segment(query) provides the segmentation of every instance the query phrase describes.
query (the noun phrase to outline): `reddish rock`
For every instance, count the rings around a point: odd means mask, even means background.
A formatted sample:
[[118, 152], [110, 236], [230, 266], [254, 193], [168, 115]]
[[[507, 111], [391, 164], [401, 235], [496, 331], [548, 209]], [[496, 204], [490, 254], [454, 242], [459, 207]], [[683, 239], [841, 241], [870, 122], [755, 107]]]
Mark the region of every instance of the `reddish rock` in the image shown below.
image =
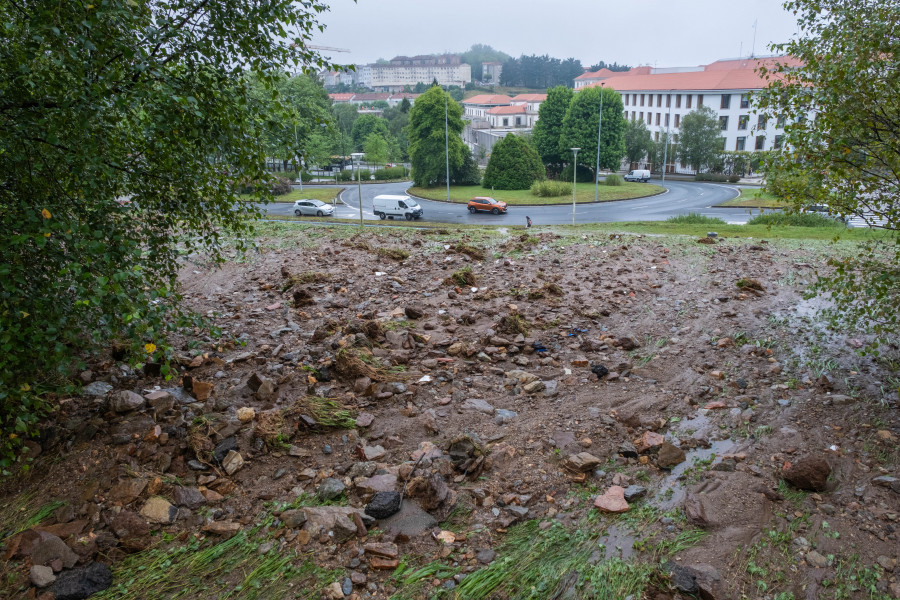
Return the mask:
[[582, 452], [566, 458], [562, 463], [564, 467], [572, 471], [584, 473], [592, 470], [604, 462], [601, 459], [587, 452]]
[[831, 474], [831, 468], [827, 461], [821, 456], [808, 455], [803, 457], [783, 471], [783, 477], [787, 482], [800, 489], [820, 492], [826, 490], [828, 476]]
[[399, 565], [399, 559], [397, 558], [390, 559], [374, 556], [370, 559], [369, 563], [372, 568], [378, 570], [395, 570]]
[[650, 449], [660, 446], [664, 443], [665, 439], [663, 435], [650, 431], [645, 431], [641, 437], [634, 440], [633, 443], [637, 452], [642, 453]]
[[203, 526], [203, 531], [226, 537], [230, 537], [236, 534], [241, 528], [241, 524], [236, 522], [228, 521], [213, 521]]
[[703, 408], [708, 410], [717, 409], [722, 409], [728, 406], [722, 401], [714, 401], [706, 404]]
[[397, 545], [392, 543], [375, 543], [373, 542], [365, 544], [364, 549], [365, 553], [374, 556], [389, 558], [399, 558], [399, 550]]
[[628, 511], [630, 507], [625, 499], [624, 494], [625, 490], [620, 486], [611, 486], [604, 494], [597, 497], [594, 502], [594, 506], [604, 512], [616, 513], [620, 513]]
[[664, 469], [670, 469], [686, 460], [685, 452], [681, 449], [667, 442], [666, 442], [661, 445], [657, 459], [657, 467]]
[[194, 380], [192, 384], [192, 391], [195, 398], [199, 401], [204, 401], [209, 398], [214, 388], [214, 384], [211, 382], [206, 382]]

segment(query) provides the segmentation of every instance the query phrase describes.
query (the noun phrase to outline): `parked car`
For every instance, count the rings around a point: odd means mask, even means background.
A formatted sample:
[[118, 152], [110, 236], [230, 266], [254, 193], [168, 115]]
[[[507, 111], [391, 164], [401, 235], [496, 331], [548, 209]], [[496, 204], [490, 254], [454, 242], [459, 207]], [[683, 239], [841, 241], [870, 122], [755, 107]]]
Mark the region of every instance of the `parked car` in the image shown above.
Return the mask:
[[645, 183], [649, 181], [650, 177], [650, 171], [645, 169], [637, 169], [629, 171], [624, 177], [624, 180], [632, 182], [637, 181]]
[[849, 223], [849, 218], [846, 216], [838, 214], [832, 210], [828, 204], [812, 204], [806, 206], [801, 210], [804, 212], [809, 212], [816, 213], [833, 218], [846, 224]]
[[334, 206], [318, 200], [304, 199], [300, 199], [295, 202], [294, 207], [294, 214], [297, 216], [332, 216], [334, 212]]
[[485, 211], [490, 212], [496, 215], [507, 212], [507, 204], [490, 197], [473, 197], [468, 204], [468, 210], [473, 214], [479, 211]]
[[423, 216], [423, 209], [414, 199], [404, 195], [377, 195], [373, 201], [373, 211], [376, 216], [383, 220], [387, 218], [403, 217], [407, 220], [418, 219]]

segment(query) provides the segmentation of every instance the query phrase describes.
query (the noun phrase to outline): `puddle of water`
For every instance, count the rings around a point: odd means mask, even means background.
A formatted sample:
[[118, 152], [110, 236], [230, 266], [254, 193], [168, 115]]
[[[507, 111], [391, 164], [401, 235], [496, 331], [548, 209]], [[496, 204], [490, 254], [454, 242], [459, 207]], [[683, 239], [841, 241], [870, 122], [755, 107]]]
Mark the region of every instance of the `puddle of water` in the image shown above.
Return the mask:
[[603, 536], [597, 540], [598, 547], [593, 553], [590, 560], [592, 564], [609, 560], [613, 558], [628, 559], [634, 555], [634, 551], [633, 547], [635, 539], [631, 533], [626, 529], [622, 529], [614, 525], [610, 525], [607, 529], [607, 535]]
[[[660, 488], [653, 500], [654, 505], [663, 510], [669, 510], [681, 504], [686, 495], [685, 486], [678, 479], [686, 470], [694, 466], [696, 461], [708, 460], [713, 454], [715, 457], [708, 468], [722, 461], [722, 456], [731, 452], [737, 446], [732, 439], [712, 441], [709, 448], [696, 448], [686, 452], [686, 460], [673, 468], [669, 475], [665, 477], [661, 483]], [[665, 498], [667, 490], [672, 490], [671, 497]]]

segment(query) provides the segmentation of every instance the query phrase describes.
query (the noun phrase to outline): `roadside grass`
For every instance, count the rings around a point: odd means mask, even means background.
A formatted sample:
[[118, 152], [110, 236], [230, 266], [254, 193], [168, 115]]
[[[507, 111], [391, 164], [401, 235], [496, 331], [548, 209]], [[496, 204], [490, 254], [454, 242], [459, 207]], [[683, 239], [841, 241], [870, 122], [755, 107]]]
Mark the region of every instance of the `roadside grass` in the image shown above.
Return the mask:
[[[320, 200], [324, 202], [330, 202], [337, 197], [339, 193], [345, 189], [344, 187], [334, 187], [304, 186], [303, 190], [296, 189], [286, 194], [278, 196], [274, 196], [272, 202], [277, 203], [292, 203], [300, 199]], [[252, 198], [248, 195], [242, 195], [239, 197], [245, 200]]]
[[674, 223], [678, 224], [715, 226], [728, 225], [725, 221], [717, 217], [710, 217], [697, 213], [692, 212], [685, 215], [679, 215], [670, 217], [665, 221], [668, 223]]
[[[456, 203], [468, 203], [471, 198], [478, 196], [489, 196], [513, 206], [544, 205], [554, 204], [571, 205], [572, 201], [571, 195], [550, 198], [534, 196], [529, 190], [492, 190], [479, 186], [450, 186], [450, 201]], [[598, 201], [604, 202], [645, 197], [664, 192], [665, 188], [651, 184], [627, 182], [620, 186], [608, 186], [601, 183], [598, 188]], [[446, 187], [425, 188], [412, 186], [407, 192], [411, 195], [430, 200], [445, 201], [447, 197]], [[594, 183], [579, 183], [576, 187], [576, 203], [594, 203], [595, 188]]]
[[788, 204], [784, 200], [761, 189], [751, 189], [739, 188], [741, 193], [740, 197], [723, 202], [717, 206], [757, 208], [785, 208]]

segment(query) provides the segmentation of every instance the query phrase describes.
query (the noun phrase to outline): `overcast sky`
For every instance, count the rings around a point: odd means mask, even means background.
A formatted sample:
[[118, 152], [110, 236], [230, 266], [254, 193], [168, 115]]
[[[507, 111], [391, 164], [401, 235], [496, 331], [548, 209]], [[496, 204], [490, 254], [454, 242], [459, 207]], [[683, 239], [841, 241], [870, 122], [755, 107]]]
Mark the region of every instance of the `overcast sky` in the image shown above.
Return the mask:
[[446, 0], [330, 0], [331, 10], [322, 17], [327, 30], [314, 38], [314, 43], [348, 49], [350, 53], [328, 53], [335, 62], [363, 64], [394, 56], [466, 51], [473, 43], [484, 43], [515, 57], [524, 54], [544, 54], [563, 59], [574, 56], [586, 67], [601, 60], [634, 66], [645, 64], [662, 67], [701, 65], [720, 59], [749, 55], [754, 43], [754, 20], [758, 22], [755, 45], [755, 55], [770, 54], [769, 43], [788, 41], [796, 32], [795, 18], [783, 9], [781, 0], [621, 0], [614, 2], [599, 0]]

